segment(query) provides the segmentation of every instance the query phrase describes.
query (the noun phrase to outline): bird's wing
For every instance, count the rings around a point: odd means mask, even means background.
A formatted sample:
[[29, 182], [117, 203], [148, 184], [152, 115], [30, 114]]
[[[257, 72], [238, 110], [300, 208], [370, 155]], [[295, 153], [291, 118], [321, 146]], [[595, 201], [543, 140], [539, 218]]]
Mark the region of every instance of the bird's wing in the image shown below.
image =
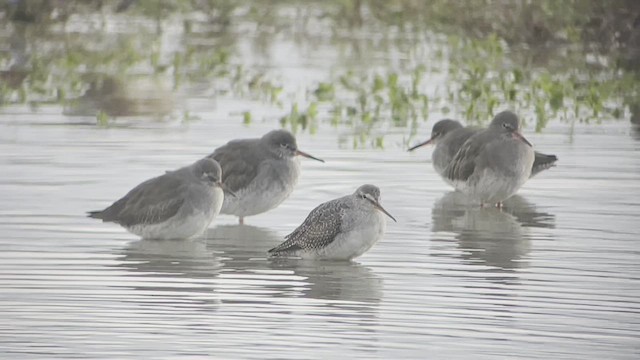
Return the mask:
[[456, 154], [469, 138], [480, 131], [480, 129], [473, 127], [467, 127], [454, 130], [449, 141], [450, 142], [450, 146], [448, 150], [451, 151], [448, 155], [452, 158], [454, 158]]
[[466, 181], [474, 172], [476, 168], [478, 158], [482, 150], [487, 145], [483, 138], [482, 133], [478, 133], [470, 137], [462, 146], [458, 151], [448, 166], [445, 172], [447, 178], [453, 181]]
[[341, 228], [343, 215], [348, 206], [345, 202], [340, 199], [336, 199], [322, 204], [312, 210], [302, 224], [291, 233], [285, 237], [286, 241], [272, 249], [268, 252], [275, 253], [299, 250], [301, 249], [310, 250], [322, 248], [334, 241]]
[[232, 192], [237, 192], [253, 181], [257, 175], [258, 171], [258, 165], [259, 154], [255, 154], [249, 142], [255, 140], [234, 140], [216, 149], [209, 157], [215, 159], [220, 165], [222, 169], [222, 181]]
[[187, 191], [188, 185], [172, 174], [173, 173], [169, 173], [146, 181], [137, 186], [124, 196], [109, 207], [100, 212], [91, 212], [89, 216], [101, 219], [105, 221], [118, 223], [124, 226], [131, 226], [141, 224], [151, 224], [163, 222], [176, 214], [185, 201], [185, 196], [180, 195]]

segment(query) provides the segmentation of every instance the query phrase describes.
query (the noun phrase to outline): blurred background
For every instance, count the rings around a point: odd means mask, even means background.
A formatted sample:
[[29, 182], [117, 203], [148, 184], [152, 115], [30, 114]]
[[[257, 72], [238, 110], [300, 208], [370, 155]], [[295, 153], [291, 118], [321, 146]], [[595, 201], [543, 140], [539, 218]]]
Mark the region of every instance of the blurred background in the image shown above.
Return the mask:
[[205, 0], [181, 1], [106, 1], [6, 0], [0, 6], [0, 106], [38, 113], [41, 108], [62, 113], [66, 122], [91, 122], [104, 126], [124, 124], [132, 117], [163, 121], [201, 121], [203, 109], [248, 125], [257, 121], [277, 121], [290, 130], [315, 132], [318, 127], [345, 128], [358, 135], [354, 146], [384, 146], [384, 134], [389, 127], [403, 129], [407, 136], [414, 135], [421, 122], [447, 117], [485, 124], [499, 108], [516, 109], [540, 132], [550, 120], [590, 122], [617, 119], [640, 121], [638, 72], [640, 68], [640, 5], [635, 0], [595, 1], [440, 0], [348, 1], [227, 1]]
[[[0, 345], [0, 357], [15, 359], [277, 358], [616, 359], [640, 358], [640, 221], [640, 0], [428, 0], [235, 1], [231, 0], [0, 0]], [[185, 241], [143, 241], [118, 226], [86, 218], [86, 211], [103, 209], [142, 181], [196, 161], [232, 139], [256, 137], [281, 126], [295, 132], [300, 149], [325, 160], [326, 164], [302, 159], [300, 181], [289, 198], [275, 210], [245, 219], [244, 227], [232, 216], [219, 216], [202, 238]], [[558, 165], [532, 178], [500, 209], [471, 207], [434, 172], [428, 147], [407, 154], [406, 148], [428, 138], [434, 122], [444, 117], [484, 126], [502, 109], [514, 110], [525, 123], [523, 133], [538, 151], [559, 156]], [[265, 252], [283, 240], [318, 204], [352, 192], [364, 182], [380, 186], [383, 205], [399, 222], [389, 223], [385, 238], [352, 263], [271, 262]]]

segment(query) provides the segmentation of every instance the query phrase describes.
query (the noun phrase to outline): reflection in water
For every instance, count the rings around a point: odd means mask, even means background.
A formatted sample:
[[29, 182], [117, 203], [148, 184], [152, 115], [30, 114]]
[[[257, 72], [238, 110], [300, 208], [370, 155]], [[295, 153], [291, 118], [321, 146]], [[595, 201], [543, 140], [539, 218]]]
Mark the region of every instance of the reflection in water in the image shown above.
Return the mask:
[[[225, 269], [231, 268], [236, 272], [246, 271], [252, 273], [260, 272], [293, 276], [297, 281], [289, 282], [276, 282], [265, 286], [271, 286], [279, 296], [289, 296], [293, 293], [306, 297], [328, 300], [339, 300], [359, 302], [379, 302], [382, 295], [382, 280], [368, 268], [359, 264], [351, 262], [309, 261], [290, 259], [283, 259], [271, 260], [267, 259], [267, 250], [282, 242], [282, 237], [268, 229], [247, 225], [221, 225], [207, 231], [208, 244], [211, 249], [219, 253]], [[304, 279], [303, 289], [299, 290], [301, 285], [299, 279]]]
[[158, 117], [168, 115], [173, 111], [174, 105], [173, 95], [164, 82], [157, 77], [145, 76], [118, 78], [113, 76], [97, 75], [88, 75], [84, 79], [89, 83], [89, 87], [83, 95], [67, 103], [64, 110], [64, 114], [70, 116], [94, 116], [101, 112], [113, 117], [122, 116], [139, 116], [148, 115]]
[[302, 304], [310, 302], [319, 306], [318, 315], [331, 318], [331, 322], [359, 330], [349, 331], [339, 336], [344, 339], [349, 339], [355, 343], [366, 344], [360, 347], [360, 351], [371, 352], [375, 353], [378, 349], [374, 344], [378, 343], [378, 329], [380, 321], [379, 304], [383, 296], [382, 288], [383, 284], [382, 279], [366, 266], [351, 262], [315, 261], [288, 259], [278, 259], [270, 262], [271, 268], [280, 272], [285, 271], [295, 278], [302, 278], [302, 284], [283, 282], [274, 283], [271, 287], [274, 291], [272, 297], [277, 298], [288, 299]]
[[[270, 263], [273, 269], [292, 271], [296, 275], [305, 278], [309, 285], [300, 292], [303, 297], [318, 299], [354, 302], [374, 304], [379, 302], [382, 297], [382, 279], [367, 267], [353, 262], [309, 261], [290, 259], [277, 259]], [[282, 294], [289, 294], [294, 289], [283, 289]]]
[[[221, 225], [207, 231], [208, 245], [215, 251], [221, 253], [221, 261], [225, 263], [225, 268], [233, 268], [235, 272], [244, 270], [252, 272], [262, 271], [293, 275], [297, 278], [304, 278], [306, 285], [300, 295], [317, 299], [355, 301], [360, 302], [379, 302], [381, 297], [381, 279], [368, 268], [353, 262], [307, 261], [292, 259], [281, 259], [271, 260], [267, 259], [267, 250], [282, 242], [282, 237], [268, 229], [247, 225]], [[292, 286], [296, 288], [295, 292], [300, 292], [300, 282], [293, 282], [289, 284], [279, 283], [275, 285], [280, 295], [290, 296], [292, 292]]]
[[219, 225], [214, 228], [208, 229], [204, 237], [207, 241], [208, 246], [217, 253], [220, 253], [225, 264], [233, 264], [232, 266], [236, 268], [253, 267], [254, 259], [260, 259], [265, 260], [267, 255], [267, 250], [274, 246], [282, 241], [282, 237], [275, 232], [269, 229], [248, 225]]
[[[631, 129], [631, 134], [633, 139], [640, 141], [640, 123], [637, 124], [632, 124]], [[638, 121], [640, 122], [640, 113], [638, 116]]]
[[[224, 273], [220, 276], [235, 287], [242, 285], [242, 293], [265, 297], [266, 302], [294, 301], [311, 311], [316, 306], [320, 315], [327, 315], [326, 308], [331, 308], [330, 315], [341, 321], [360, 324], [360, 332], [353, 332], [354, 337], [369, 338], [375, 330], [368, 327], [376, 324], [378, 320], [378, 305], [382, 297], [382, 279], [367, 267], [351, 262], [308, 261], [289, 259], [268, 260], [267, 250], [282, 242], [282, 237], [268, 229], [246, 225], [221, 225], [207, 232], [208, 244], [215, 251], [220, 253], [221, 260], [224, 264]], [[246, 298], [239, 300], [234, 298], [224, 301], [231, 303], [238, 301], [246, 303]], [[303, 298], [312, 302], [302, 301]]]
[[213, 298], [214, 280], [218, 275], [221, 269], [221, 265], [217, 258], [208, 250], [204, 242], [196, 240], [140, 240], [131, 243], [124, 249], [117, 266], [125, 269], [135, 276], [131, 282], [126, 282], [126, 286], [131, 286], [142, 294], [157, 298], [163, 297], [169, 302], [189, 300], [194, 302], [211, 303], [217, 303], [217, 299]]
[[437, 232], [453, 232], [458, 243], [458, 248], [463, 249], [462, 256], [465, 260], [473, 262], [480, 261], [489, 266], [505, 270], [523, 267], [524, 263], [520, 260], [527, 255], [530, 250], [530, 237], [526, 228], [554, 228], [554, 218], [552, 214], [537, 212], [535, 207], [521, 196], [516, 195], [505, 201], [503, 209], [491, 208], [482, 208], [468, 204], [465, 196], [458, 192], [449, 192], [434, 204], [432, 211], [432, 231]]

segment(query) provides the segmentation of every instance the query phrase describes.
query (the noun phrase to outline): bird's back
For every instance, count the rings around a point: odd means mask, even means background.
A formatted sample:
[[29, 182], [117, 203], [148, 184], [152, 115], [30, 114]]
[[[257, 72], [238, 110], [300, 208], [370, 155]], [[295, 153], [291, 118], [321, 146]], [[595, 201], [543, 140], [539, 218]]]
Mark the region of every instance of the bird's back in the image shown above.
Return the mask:
[[185, 201], [184, 194], [188, 191], [189, 181], [183, 177], [188, 174], [180, 169], [148, 180], [140, 184], [130, 191], [123, 197], [102, 211], [95, 211], [89, 212], [89, 216], [95, 218], [100, 219], [106, 222], [114, 222], [126, 226], [132, 226], [140, 224], [150, 224], [164, 221], [172, 216], [176, 214]]
[[235, 140], [215, 150], [210, 156], [219, 162], [222, 168], [224, 184], [238, 196], [225, 196], [221, 213], [235, 215], [242, 217], [259, 214], [274, 208], [288, 197], [297, 181], [299, 173], [299, 167], [297, 159], [286, 157], [280, 157], [268, 151], [267, 147], [262, 144], [259, 139], [245, 139], [243, 140]]
[[220, 165], [222, 169], [222, 181], [232, 192], [238, 192], [254, 180], [258, 173], [260, 163], [265, 159], [265, 155], [259, 147], [259, 139], [241, 139], [231, 141], [215, 150], [209, 157], [215, 159]]
[[312, 210], [302, 224], [285, 237], [286, 241], [268, 252], [275, 255], [294, 252], [299, 250], [314, 251], [325, 247], [335, 240], [336, 236], [342, 231], [342, 225], [345, 214], [352, 206], [348, 196], [346, 196], [323, 203]]
[[493, 142], [492, 135], [488, 130], [484, 130], [478, 132], [473, 135], [462, 145], [446, 168], [445, 175], [450, 181], [466, 181], [475, 171], [477, 162], [482, 155], [488, 145]]
[[462, 127], [454, 130], [445, 135], [437, 144], [435, 149], [432, 154], [432, 158], [433, 166], [440, 175], [444, 175], [446, 168], [466, 141], [475, 134], [481, 130], [473, 127]]

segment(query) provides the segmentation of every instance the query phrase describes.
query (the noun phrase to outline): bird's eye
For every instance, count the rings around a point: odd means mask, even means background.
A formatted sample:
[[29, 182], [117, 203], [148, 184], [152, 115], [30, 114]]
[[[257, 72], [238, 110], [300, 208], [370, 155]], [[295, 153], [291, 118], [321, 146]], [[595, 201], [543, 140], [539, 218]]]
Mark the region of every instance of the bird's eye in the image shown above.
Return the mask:
[[503, 123], [502, 126], [505, 128], [509, 128], [509, 125], [507, 123]]

